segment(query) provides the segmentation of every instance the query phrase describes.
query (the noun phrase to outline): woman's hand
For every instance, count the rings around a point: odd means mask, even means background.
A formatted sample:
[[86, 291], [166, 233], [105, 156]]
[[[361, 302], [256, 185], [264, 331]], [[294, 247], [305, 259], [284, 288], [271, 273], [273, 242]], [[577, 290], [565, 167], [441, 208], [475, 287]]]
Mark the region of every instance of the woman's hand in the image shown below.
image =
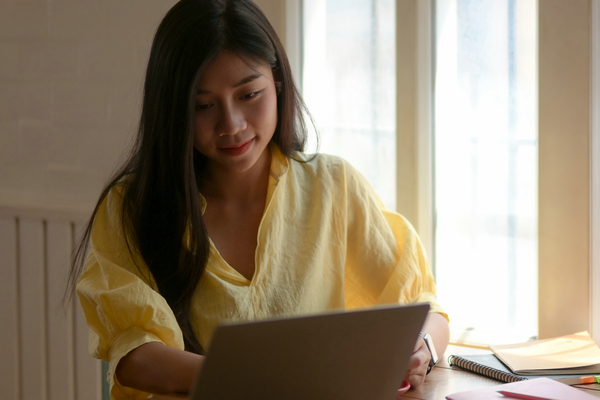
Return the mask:
[[417, 387], [423, 383], [427, 374], [428, 366], [430, 361], [431, 355], [424, 341], [421, 337], [418, 337], [413, 354], [411, 355], [407, 371], [404, 380], [410, 383], [411, 387]]
[[[417, 387], [423, 383], [427, 374], [431, 354], [424, 340], [419, 336], [409, 362], [408, 368], [404, 380], [409, 383], [412, 387]], [[445, 351], [449, 341], [449, 328], [447, 319], [443, 315], [436, 313], [430, 313], [425, 322], [423, 329], [423, 333], [429, 333], [432, 337], [434, 346], [439, 358], [443, 357]], [[403, 394], [399, 393], [398, 398]]]

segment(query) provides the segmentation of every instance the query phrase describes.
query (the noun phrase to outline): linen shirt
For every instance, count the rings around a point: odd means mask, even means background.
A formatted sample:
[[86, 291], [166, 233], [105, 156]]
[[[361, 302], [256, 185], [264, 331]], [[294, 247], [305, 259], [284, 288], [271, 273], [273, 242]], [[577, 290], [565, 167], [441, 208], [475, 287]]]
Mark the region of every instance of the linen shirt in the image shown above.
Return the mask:
[[[266, 204], [258, 232], [254, 275], [250, 281], [227, 264], [211, 240], [208, 262], [192, 299], [191, 316], [192, 326], [203, 348], [208, 349], [214, 329], [221, 323], [275, 317], [295, 316], [338, 309], [352, 309], [391, 303], [404, 304], [422, 302], [430, 303], [432, 312], [445, 314], [436, 301], [434, 281], [424, 250], [414, 229], [401, 215], [387, 210], [362, 175], [341, 158], [322, 154], [310, 158], [299, 152], [291, 158], [285, 157], [276, 146], [271, 146], [271, 165]], [[124, 185], [114, 186], [99, 208], [92, 227], [90, 251], [77, 287], [78, 295], [90, 329], [89, 350], [93, 356], [109, 362], [108, 380], [111, 386], [111, 397], [115, 399], [131, 399], [146, 398], [149, 394], [119, 385], [114, 373], [119, 360], [129, 352], [142, 344], [156, 341], [180, 349], [184, 348], [182, 333], [167, 302], [158, 292], [146, 265], [136, 251], [130, 252], [121, 231], [120, 216]]]

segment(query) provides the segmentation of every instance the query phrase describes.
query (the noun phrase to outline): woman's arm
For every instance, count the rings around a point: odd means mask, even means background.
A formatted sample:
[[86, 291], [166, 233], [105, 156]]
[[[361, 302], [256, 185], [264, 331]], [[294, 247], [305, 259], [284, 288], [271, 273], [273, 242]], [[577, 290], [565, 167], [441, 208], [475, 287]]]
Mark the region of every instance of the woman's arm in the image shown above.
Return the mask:
[[439, 358], [442, 358], [449, 343], [450, 335], [449, 325], [447, 319], [442, 314], [436, 313], [430, 313], [426, 319], [422, 332], [430, 334], [433, 340], [436, 352]]
[[159, 342], [149, 342], [133, 350], [120, 360], [116, 370], [116, 376], [121, 385], [156, 394], [166, 394], [189, 393], [196, 375], [204, 362], [204, 357], [196, 354], [176, 349]]
[[[409, 363], [408, 369], [406, 373], [405, 380], [415, 387], [423, 383], [427, 373], [430, 357], [430, 353], [423, 339], [419, 337], [415, 346], [415, 349]], [[433, 341], [439, 359], [443, 356], [449, 341], [449, 327], [448, 322], [444, 316], [438, 313], [430, 313], [427, 317], [422, 332], [430, 335]]]

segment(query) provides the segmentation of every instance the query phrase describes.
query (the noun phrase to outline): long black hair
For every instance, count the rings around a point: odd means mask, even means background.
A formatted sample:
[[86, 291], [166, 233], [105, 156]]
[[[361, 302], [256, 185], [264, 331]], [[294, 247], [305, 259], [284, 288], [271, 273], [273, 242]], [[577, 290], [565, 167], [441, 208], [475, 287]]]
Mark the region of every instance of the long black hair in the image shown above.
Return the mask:
[[[272, 141], [278, 145], [284, 155], [291, 156], [294, 151], [303, 151], [306, 140], [306, 130], [302, 117], [305, 107], [292, 79], [291, 69], [283, 47], [274, 30], [260, 9], [250, 0], [180, 0], [166, 15], [159, 26], [153, 41], [145, 79], [142, 112], [137, 137], [129, 158], [103, 190], [74, 256], [69, 279], [69, 296], [73, 293], [84, 264], [92, 227], [98, 208], [113, 186], [126, 179], [121, 218], [123, 233], [131, 253], [135, 249], [142, 257], [154, 279], [158, 290], [172, 309], [183, 333], [186, 350], [201, 354], [203, 350], [193, 331], [190, 316], [191, 299], [207, 263], [209, 252], [209, 241], [201, 210], [198, 188], [206, 162], [203, 155], [193, 148], [193, 122], [197, 84], [204, 67], [225, 49], [250, 60], [269, 62], [279, 90], [277, 106], [278, 122]], [[182, 245], [185, 233], [189, 234], [188, 247]]]

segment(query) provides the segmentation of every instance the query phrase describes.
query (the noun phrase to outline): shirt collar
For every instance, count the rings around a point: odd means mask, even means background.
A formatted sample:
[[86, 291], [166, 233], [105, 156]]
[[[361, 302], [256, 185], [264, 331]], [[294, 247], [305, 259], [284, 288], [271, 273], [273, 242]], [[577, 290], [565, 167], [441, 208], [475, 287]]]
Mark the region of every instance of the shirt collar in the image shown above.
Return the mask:
[[[271, 153], [270, 177], [275, 180], [275, 186], [287, 172], [289, 168], [289, 161], [287, 157], [285, 157], [277, 145], [272, 142], [269, 145], [269, 149]], [[200, 194], [199, 195], [200, 202], [202, 213], [204, 215], [207, 205], [206, 199]], [[270, 181], [269, 185], [267, 197], [267, 202], [270, 197], [271, 193], [273, 189]]]
[[286, 174], [289, 168], [289, 161], [287, 157], [285, 157], [277, 145], [272, 142], [269, 146], [271, 153], [271, 158], [270, 175], [278, 181]]

